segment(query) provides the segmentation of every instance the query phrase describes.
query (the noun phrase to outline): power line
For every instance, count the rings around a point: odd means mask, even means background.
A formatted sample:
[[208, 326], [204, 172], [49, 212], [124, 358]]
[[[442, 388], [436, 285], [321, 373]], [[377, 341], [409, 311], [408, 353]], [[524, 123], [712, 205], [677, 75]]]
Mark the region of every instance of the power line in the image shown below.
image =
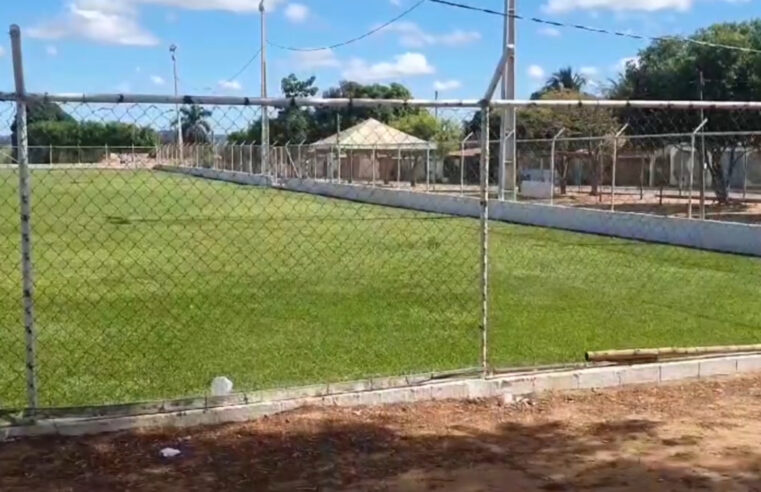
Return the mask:
[[261, 53], [261, 47], [234, 75], [224, 80], [228, 81], [232, 81], [235, 79], [245, 71], [256, 59]]
[[384, 29], [394, 23], [400, 20], [424, 4], [428, 0], [420, 0], [409, 8], [390, 20], [371, 30], [359, 36], [349, 39], [345, 41], [322, 47], [293, 47], [281, 45], [268, 40], [267, 43], [272, 46], [284, 50], [300, 52], [313, 52], [333, 49], [345, 46], [362, 40]]
[[[761, 54], [761, 50], [744, 47], [697, 40], [680, 36], [651, 36], [629, 32], [624, 32], [593, 27], [577, 24], [570, 24], [534, 17], [526, 17], [516, 14], [511, 16], [513, 18], [556, 27], [569, 28], [590, 32], [640, 40], [665, 41], [679, 41], [708, 47], [739, 51], [750, 53]], [[511, 15], [503, 12], [447, 0], [429, 0], [431, 2], [462, 9], [474, 11], [504, 17]]]

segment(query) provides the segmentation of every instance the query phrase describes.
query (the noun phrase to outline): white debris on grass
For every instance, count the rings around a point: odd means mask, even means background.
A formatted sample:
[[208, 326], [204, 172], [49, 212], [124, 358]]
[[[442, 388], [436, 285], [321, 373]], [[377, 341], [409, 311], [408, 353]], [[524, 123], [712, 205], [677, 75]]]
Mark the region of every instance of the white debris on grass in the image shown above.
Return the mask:
[[226, 396], [230, 394], [233, 388], [233, 383], [229, 378], [222, 376], [214, 378], [211, 384], [211, 395], [215, 397]]

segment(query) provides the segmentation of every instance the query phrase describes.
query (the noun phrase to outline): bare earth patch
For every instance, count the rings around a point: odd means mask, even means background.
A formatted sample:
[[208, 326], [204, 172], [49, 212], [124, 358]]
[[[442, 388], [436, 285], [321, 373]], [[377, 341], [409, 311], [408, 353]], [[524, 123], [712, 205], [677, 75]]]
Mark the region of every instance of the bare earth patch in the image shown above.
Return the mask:
[[[453, 491], [543, 490], [761, 490], [761, 375], [675, 385], [555, 394], [507, 405], [495, 400], [467, 402], [453, 401], [371, 408], [304, 409], [251, 423], [181, 430], [123, 433], [77, 438], [30, 439], [0, 444], [0, 490], [430, 490]], [[163, 459], [158, 452], [167, 445], [181, 450], [181, 456]]]

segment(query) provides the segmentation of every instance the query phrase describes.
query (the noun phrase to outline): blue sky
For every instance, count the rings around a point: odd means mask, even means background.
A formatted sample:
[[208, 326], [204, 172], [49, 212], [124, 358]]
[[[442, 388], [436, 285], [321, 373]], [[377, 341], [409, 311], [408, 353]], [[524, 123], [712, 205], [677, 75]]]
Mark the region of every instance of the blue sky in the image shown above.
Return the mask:
[[[177, 44], [182, 93], [257, 95], [261, 86], [258, 60], [234, 80], [228, 80], [259, 48], [258, 0], [28, 0], [0, 2], [0, 19], [23, 27], [27, 88], [33, 91], [62, 92], [113, 92], [168, 93], [172, 92], [169, 44]], [[270, 96], [279, 93], [279, 79], [292, 71], [301, 76], [315, 75], [322, 90], [342, 79], [356, 79], [363, 82], [401, 82], [410, 87], [416, 97], [432, 98], [435, 86], [441, 89], [442, 98], [478, 98], [482, 94], [501, 51], [502, 19], [497, 17], [426, 3], [390, 28], [364, 40], [335, 50], [300, 55], [273, 47], [268, 48]], [[757, 0], [518, 0], [519, 14], [648, 34], [685, 34], [714, 22], [747, 19], [761, 16], [761, 3]], [[561, 28], [551, 29], [525, 21], [518, 21], [518, 97], [527, 97], [551, 71], [569, 64], [600, 84], [615, 76], [623, 60], [634, 56], [647, 43]], [[418, 0], [269, 0], [269, 40], [289, 46], [325, 46], [354, 37], [399, 14]], [[12, 89], [8, 36], [0, 41], [0, 90]], [[502, 10], [503, 0], [463, 0], [469, 4]]]

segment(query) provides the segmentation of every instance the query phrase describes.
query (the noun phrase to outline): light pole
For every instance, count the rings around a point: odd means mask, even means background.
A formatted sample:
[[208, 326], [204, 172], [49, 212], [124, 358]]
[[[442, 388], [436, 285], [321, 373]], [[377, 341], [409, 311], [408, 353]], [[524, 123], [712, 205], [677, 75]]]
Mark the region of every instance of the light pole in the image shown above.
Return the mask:
[[[261, 21], [261, 56], [261, 99], [267, 99], [267, 78], [266, 55], [266, 20], [264, 0], [261, 0], [259, 6]], [[261, 152], [262, 170], [265, 175], [267, 171], [267, 161], [269, 152], [269, 122], [267, 110], [267, 105], [262, 105], [261, 130]]]
[[[515, 171], [515, 161], [516, 157], [515, 146], [515, 109], [513, 105], [502, 111], [501, 118], [499, 143], [498, 200], [504, 200], [506, 164], [509, 160], [512, 164], [512, 182], [514, 199], [517, 199]], [[516, 13], [516, 0], [505, 0], [505, 7], [506, 15], [504, 19], [503, 52], [508, 54], [508, 58], [504, 68], [502, 80], [501, 93], [502, 99], [510, 100], [515, 99], [515, 69], [516, 35], [515, 17]]]
[[[178, 100], [175, 105], [176, 111], [177, 138], [178, 148], [179, 164], [182, 165], [183, 155], [183, 140], [181, 119], [180, 106]], [[176, 99], [179, 97], [177, 68], [176, 53], [177, 47], [175, 44], [171, 44], [169, 49], [171, 56], [173, 67], [174, 91], [174, 95]]]

